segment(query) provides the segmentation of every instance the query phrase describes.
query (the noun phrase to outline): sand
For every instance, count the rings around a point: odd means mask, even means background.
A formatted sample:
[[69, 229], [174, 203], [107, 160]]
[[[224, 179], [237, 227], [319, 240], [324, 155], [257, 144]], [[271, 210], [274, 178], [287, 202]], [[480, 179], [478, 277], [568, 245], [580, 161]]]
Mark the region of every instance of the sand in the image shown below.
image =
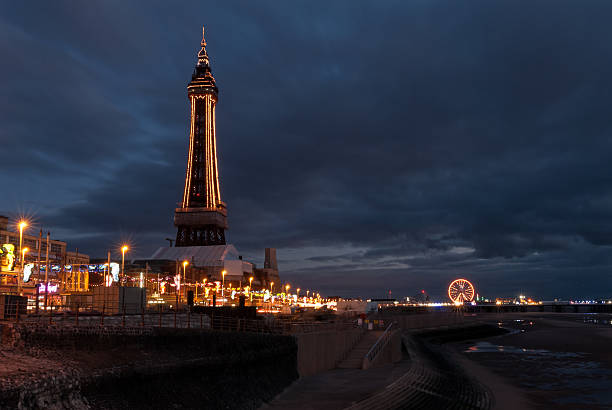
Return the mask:
[[497, 323], [512, 330], [511, 334], [453, 344], [452, 349], [459, 355], [458, 359], [467, 370], [482, 383], [491, 389], [496, 397], [496, 408], [503, 409], [508, 408], [603, 409], [612, 407], [612, 327], [609, 315], [537, 313], [480, 314], [478, 319], [486, 322]]

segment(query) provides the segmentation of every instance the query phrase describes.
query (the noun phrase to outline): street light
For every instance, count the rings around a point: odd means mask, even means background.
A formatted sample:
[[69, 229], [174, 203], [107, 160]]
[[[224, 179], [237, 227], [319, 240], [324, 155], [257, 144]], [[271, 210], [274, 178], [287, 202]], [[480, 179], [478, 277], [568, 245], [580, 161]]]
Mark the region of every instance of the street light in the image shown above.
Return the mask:
[[22, 264], [21, 262], [22, 267], [21, 265], [22, 276], [24, 273], [24, 266], [25, 254], [30, 250], [28, 249], [30, 248], [26, 247], [22, 249], [21, 260]]
[[270, 293], [274, 292], [273, 291], [273, 288], [274, 282], [272, 282], [274, 281], [270, 282]]
[[129, 250], [129, 248], [127, 245], [123, 245], [121, 249], [122, 254], [122, 258], [121, 277], [121, 286], [124, 286], [125, 277], [124, 272], [124, 268], [125, 252]]
[[21, 276], [22, 274], [23, 275], [24, 268], [23, 257], [24, 254], [22, 250], [23, 242], [23, 230], [29, 225], [23, 220], [18, 224], [20, 235], [19, 250], [20, 256], [21, 254], [21, 275], [20, 275], [18, 275], [18, 292], [21, 292]]
[[183, 270], [183, 277], [186, 285], [187, 284], [186, 267], [186, 266], [190, 263], [186, 260], [182, 262]]
[[228, 271], [224, 270], [220, 273], [222, 273], [222, 297], [224, 297], [224, 288], [225, 288], [224, 284], [224, 280], [225, 276], [227, 273], [227, 272]]
[[251, 277], [253, 276], [249, 277], [249, 286], [250, 300], [252, 303], [252, 285], [253, 277]]

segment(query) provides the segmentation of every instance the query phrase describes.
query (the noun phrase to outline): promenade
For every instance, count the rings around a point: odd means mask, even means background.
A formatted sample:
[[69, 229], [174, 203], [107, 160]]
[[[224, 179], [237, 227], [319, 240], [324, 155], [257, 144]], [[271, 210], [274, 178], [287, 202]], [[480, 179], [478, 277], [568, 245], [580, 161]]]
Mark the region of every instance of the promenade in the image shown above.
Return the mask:
[[307, 410], [322, 409], [380, 410], [409, 408], [422, 409], [491, 409], [494, 404], [494, 398], [490, 391], [467, 374], [441, 351], [435, 351], [407, 333], [402, 335], [405, 352], [403, 360], [394, 364], [387, 364], [365, 370], [357, 369], [335, 369], [312, 376], [300, 379], [286, 389], [271, 402], [262, 406], [261, 409], [276, 409], [287, 408]]
[[262, 405], [261, 409], [296, 409], [307, 410], [330, 409], [344, 409], [355, 403], [365, 399], [382, 390], [404, 374], [411, 368], [410, 359], [406, 358], [399, 363], [383, 365], [365, 370], [357, 369], [335, 369], [322, 373], [297, 380], [270, 403]]

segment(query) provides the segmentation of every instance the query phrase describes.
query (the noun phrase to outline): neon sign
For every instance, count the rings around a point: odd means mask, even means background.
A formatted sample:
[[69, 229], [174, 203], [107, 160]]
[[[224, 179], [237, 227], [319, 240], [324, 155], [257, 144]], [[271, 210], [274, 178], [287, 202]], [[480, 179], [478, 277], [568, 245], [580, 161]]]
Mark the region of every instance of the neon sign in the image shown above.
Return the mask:
[[39, 293], [45, 293], [45, 289], [48, 293], [53, 293], [57, 292], [58, 288], [58, 285], [50, 284], [49, 283], [47, 287], [42, 283], [41, 283], [38, 285], [39, 289]]

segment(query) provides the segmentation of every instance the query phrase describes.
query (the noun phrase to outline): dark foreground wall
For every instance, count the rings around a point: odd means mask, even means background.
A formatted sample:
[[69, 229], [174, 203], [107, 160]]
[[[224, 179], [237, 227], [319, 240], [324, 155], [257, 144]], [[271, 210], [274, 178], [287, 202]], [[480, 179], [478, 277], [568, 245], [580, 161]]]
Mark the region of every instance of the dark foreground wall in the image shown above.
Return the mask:
[[[207, 409], [254, 409], [272, 398], [297, 378], [297, 345], [293, 337], [266, 334], [217, 332], [193, 330], [163, 330], [154, 329], [151, 334], [135, 335], [107, 334], [77, 334], [69, 332], [35, 332], [21, 331], [21, 348], [25, 351], [35, 349], [57, 357], [65, 357], [74, 371], [71, 382], [47, 383], [34, 381], [20, 391], [18, 396], [13, 392], [0, 392], [0, 408], [16, 408], [20, 402], [22, 408], [42, 408], [56, 397], [58, 401], [69, 401], [64, 408], [79, 407], [74, 405], [82, 398], [83, 408], [122, 409], [202, 408]], [[51, 369], [49, 375], [57, 373]]]

